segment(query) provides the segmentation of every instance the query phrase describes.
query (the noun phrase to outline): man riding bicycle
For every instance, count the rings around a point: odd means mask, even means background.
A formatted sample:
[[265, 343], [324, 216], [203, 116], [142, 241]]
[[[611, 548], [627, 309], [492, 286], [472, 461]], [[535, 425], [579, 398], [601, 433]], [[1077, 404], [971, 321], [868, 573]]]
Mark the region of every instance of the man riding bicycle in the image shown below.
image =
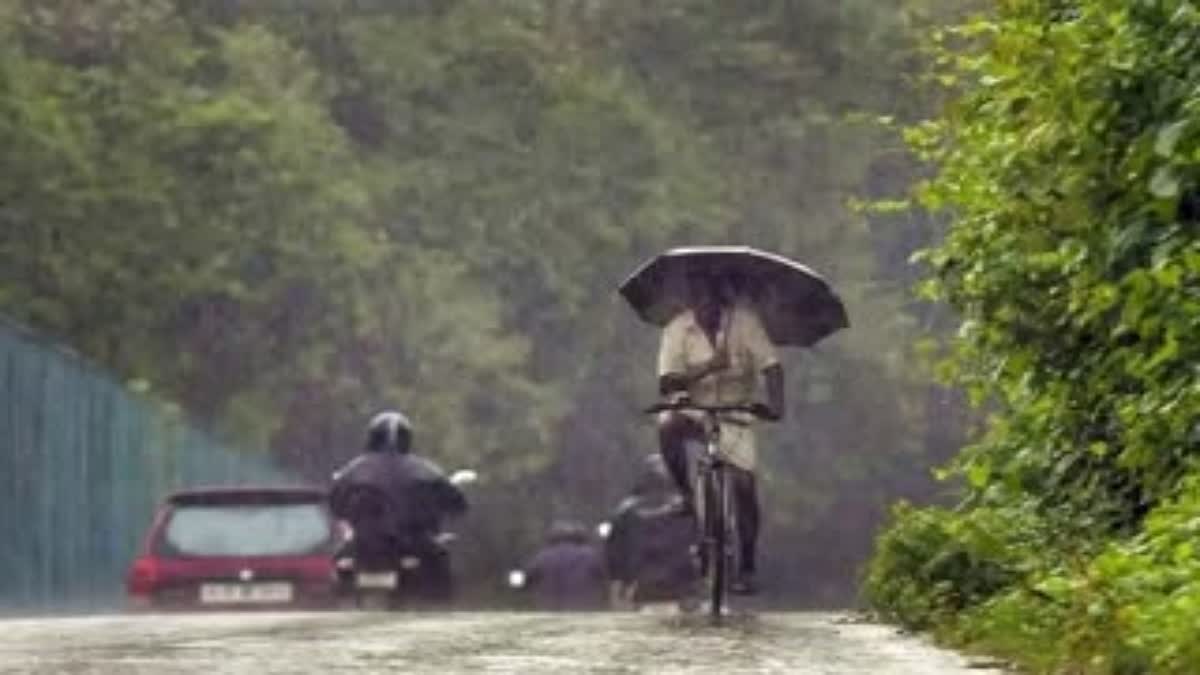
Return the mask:
[[[687, 307], [667, 324], [662, 334], [658, 363], [660, 393], [671, 401], [685, 399], [698, 405], [748, 405], [755, 414], [725, 415], [720, 419], [720, 452], [729, 464], [732, 493], [737, 514], [741, 566], [731, 590], [744, 594], [756, 593], [756, 547], [760, 516], [755, 477], [756, 449], [752, 425], [754, 416], [774, 421], [782, 418], [784, 407], [784, 373], [773, 344], [749, 298], [750, 289], [743, 278], [696, 269], [687, 275]], [[687, 506], [695, 503], [689, 479], [688, 445], [704, 442], [703, 415], [687, 410], [663, 412], [659, 419], [660, 451]], [[768, 402], [760, 403], [760, 381]]]

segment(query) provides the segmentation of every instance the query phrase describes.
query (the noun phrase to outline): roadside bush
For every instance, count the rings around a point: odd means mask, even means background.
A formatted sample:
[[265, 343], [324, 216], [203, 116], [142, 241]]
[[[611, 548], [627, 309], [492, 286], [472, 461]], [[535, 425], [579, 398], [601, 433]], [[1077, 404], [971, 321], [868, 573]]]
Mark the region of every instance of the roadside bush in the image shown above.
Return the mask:
[[925, 629], [945, 622], [964, 610], [980, 603], [1008, 588], [1021, 578], [1031, 556], [1029, 545], [1038, 529], [1029, 516], [1010, 510], [982, 508], [960, 513], [938, 507], [918, 508], [902, 502], [893, 508], [891, 525], [878, 537], [876, 552], [867, 570], [865, 591], [868, 601], [888, 618], [914, 629]]
[[1134, 654], [1151, 666], [1149, 673], [1194, 673], [1200, 670], [1200, 543], [1200, 476], [1193, 475], [1185, 483], [1178, 496], [1160, 507], [1149, 516], [1143, 533], [1130, 541], [1115, 545], [1095, 560], [1088, 570], [1089, 576], [1102, 591], [1106, 611], [1113, 615], [1112, 626], [1116, 631], [1107, 637], [1119, 637], [1121, 652]]
[[1051, 672], [1056, 664], [1064, 662], [1064, 639], [1062, 631], [1065, 608], [1022, 586], [1014, 586], [962, 614], [950, 625], [942, 626], [941, 635], [951, 643], [973, 651], [987, 652], [1019, 663], [1033, 672]]
[[871, 563], [867, 595], [887, 616], [969, 646], [1003, 654], [1038, 672], [1099, 673], [1200, 673], [1200, 472], [1200, 343], [1195, 337], [1200, 305], [1200, 6], [1194, 0], [1032, 0], [988, 3], [988, 13], [933, 35], [931, 80], [946, 86], [947, 103], [938, 115], [906, 130], [913, 147], [935, 170], [914, 192], [919, 204], [950, 222], [944, 241], [917, 256], [927, 267], [925, 297], [947, 304], [961, 321], [940, 371], [989, 413], [985, 430], [950, 466], [968, 490], [961, 512], [900, 508]]
[[1149, 514], [1140, 535], [1110, 542], [1094, 555], [1065, 553], [1066, 543], [1046, 540], [1043, 520], [1021, 518], [1010, 509], [987, 507], [963, 513], [934, 508], [920, 509], [903, 503], [895, 508], [893, 525], [881, 535], [867, 580], [868, 599], [886, 617], [913, 628], [931, 629], [952, 644], [1009, 658], [1033, 672], [1059, 672], [1134, 675], [1150, 673], [1171, 675], [1200, 672], [1200, 493], [1200, 473], [1187, 479], [1177, 494]]

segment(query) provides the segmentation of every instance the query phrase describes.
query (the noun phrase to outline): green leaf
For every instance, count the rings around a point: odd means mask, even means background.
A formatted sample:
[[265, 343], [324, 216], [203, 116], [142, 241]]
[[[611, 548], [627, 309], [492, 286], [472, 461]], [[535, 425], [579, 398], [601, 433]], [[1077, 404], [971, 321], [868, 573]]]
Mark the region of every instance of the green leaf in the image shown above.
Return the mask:
[[1147, 369], [1154, 369], [1166, 362], [1176, 358], [1179, 353], [1179, 344], [1173, 335], [1169, 335], [1163, 345], [1156, 352], [1146, 364]]
[[976, 488], [980, 488], [987, 484], [991, 476], [991, 465], [984, 461], [974, 461], [966, 468], [966, 475], [970, 484]]
[[1180, 187], [1180, 182], [1171, 167], [1167, 166], [1160, 166], [1155, 171], [1150, 181], [1149, 188], [1152, 195], [1161, 199], [1172, 199], [1179, 197]]
[[1191, 119], [1183, 119], [1167, 125], [1161, 128], [1156, 136], [1154, 148], [1155, 153], [1162, 157], [1167, 157], [1171, 156], [1179, 140], [1184, 132], [1191, 123]]

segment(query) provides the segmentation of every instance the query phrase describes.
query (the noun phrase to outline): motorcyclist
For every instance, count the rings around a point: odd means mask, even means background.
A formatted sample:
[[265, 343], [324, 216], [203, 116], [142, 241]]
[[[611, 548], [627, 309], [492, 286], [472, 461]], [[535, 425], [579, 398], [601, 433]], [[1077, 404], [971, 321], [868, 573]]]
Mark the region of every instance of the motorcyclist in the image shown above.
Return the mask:
[[538, 608], [547, 611], [578, 611], [599, 610], [605, 608], [605, 593], [606, 573], [603, 555], [591, 541], [586, 528], [579, 521], [561, 520], [552, 524], [543, 547], [523, 566], [524, 586], [532, 591]]
[[[671, 400], [684, 399], [703, 405], [747, 405], [756, 408], [754, 417], [779, 421], [784, 411], [784, 373], [775, 350], [752, 303], [747, 301], [751, 290], [745, 280], [726, 275], [697, 270], [688, 275], [689, 306], [668, 324], [662, 334], [658, 363], [660, 393]], [[755, 476], [756, 450], [751, 416], [721, 418], [720, 439], [721, 453], [729, 461], [731, 483], [738, 516], [741, 568], [731, 589], [739, 593], [754, 593], [759, 510]], [[693, 504], [689, 480], [687, 447], [690, 441], [704, 441], [703, 417], [698, 412], [664, 412], [659, 421], [660, 451], [687, 505]], [[763, 388], [768, 402], [762, 403], [757, 393]]]
[[[392, 560], [405, 554], [418, 557], [429, 588], [423, 590], [436, 599], [448, 599], [452, 586], [449, 555], [437, 539], [446, 517], [461, 515], [468, 507], [465, 497], [434, 462], [411, 453], [413, 429], [407, 417], [398, 411], [387, 410], [376, 414], [368, 424], [365, 451], [334, 473], [330, 496], [330, 504], [335, 516], [348, 522], [353, 529], [353, 538], [347, 543], [355, 557]], [[362, 495], [378, 495], [383, 503], [373, 504]]]
[[693, 609], [698, 571], [693, 549], [697, 524], [689, 511], [678, 507], [682, 499], [675, 489], [667, 469], [659, 455], [648, 456], [630, 495], [620, 503], [613, 516], [605, 547], [610, 579], [610, 596], [613, 606], [619, 608], [636, 608], [649, 603], [675, 601], [685, 610]]

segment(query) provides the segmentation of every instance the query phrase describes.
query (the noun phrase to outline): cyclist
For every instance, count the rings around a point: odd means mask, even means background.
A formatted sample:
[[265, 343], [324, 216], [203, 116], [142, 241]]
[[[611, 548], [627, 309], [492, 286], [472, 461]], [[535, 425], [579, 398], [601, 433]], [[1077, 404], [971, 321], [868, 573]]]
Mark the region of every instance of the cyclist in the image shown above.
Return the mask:
[[[448, 598], [452, 586], [449, 555], [436, 539], [445, 517], [460, 515], [468, 509], [465, 497], [436, 464], [411, 452], [412, 428], [408, 418], [396, 411], [384, 411], [374, 416], [368, 427], [365, 451], [334, 474], [330, 497], [331, 507], [337, 517], [348, 520], [355, 529], [355, 537], [348, 543], [358, 555], [414, 555], [420, 558], [431, 587], [427, 591], [434, 597]], [[367, 518], [355, 512], [354, 489], [357, 485], [375, 488], [387, 497], [385, 516], [381, 519]]]
[[[743, 594], [756, 593], [756, 547], [760, 516], [755, 476], [756, 448], [751, 422], [754, 416], [774, 421], [782, 418], [784, 407], [784, 373], [774, 348], [750, 299], [751, 289], [745, 279], [697, 269], [687, 275], [688, 306], [665, 327], [661, 339], [658, 367], [660, 393], [669, 400], [686, 399], [701, 405], [751, 405], [755, 415], [727, 416], [720, 422], [720, 451], [732, 468], [730, 476], [737, 516], [741, 566], [730, 590]], [[694, 504], [689, 480], [687, 446], [704, 440], [701, 414], [688, 411], [663, 412], [659, 419], [660, 451], [687, 506]], [[760, 403], [759, 389], [765, 389], [767, 403]]]

